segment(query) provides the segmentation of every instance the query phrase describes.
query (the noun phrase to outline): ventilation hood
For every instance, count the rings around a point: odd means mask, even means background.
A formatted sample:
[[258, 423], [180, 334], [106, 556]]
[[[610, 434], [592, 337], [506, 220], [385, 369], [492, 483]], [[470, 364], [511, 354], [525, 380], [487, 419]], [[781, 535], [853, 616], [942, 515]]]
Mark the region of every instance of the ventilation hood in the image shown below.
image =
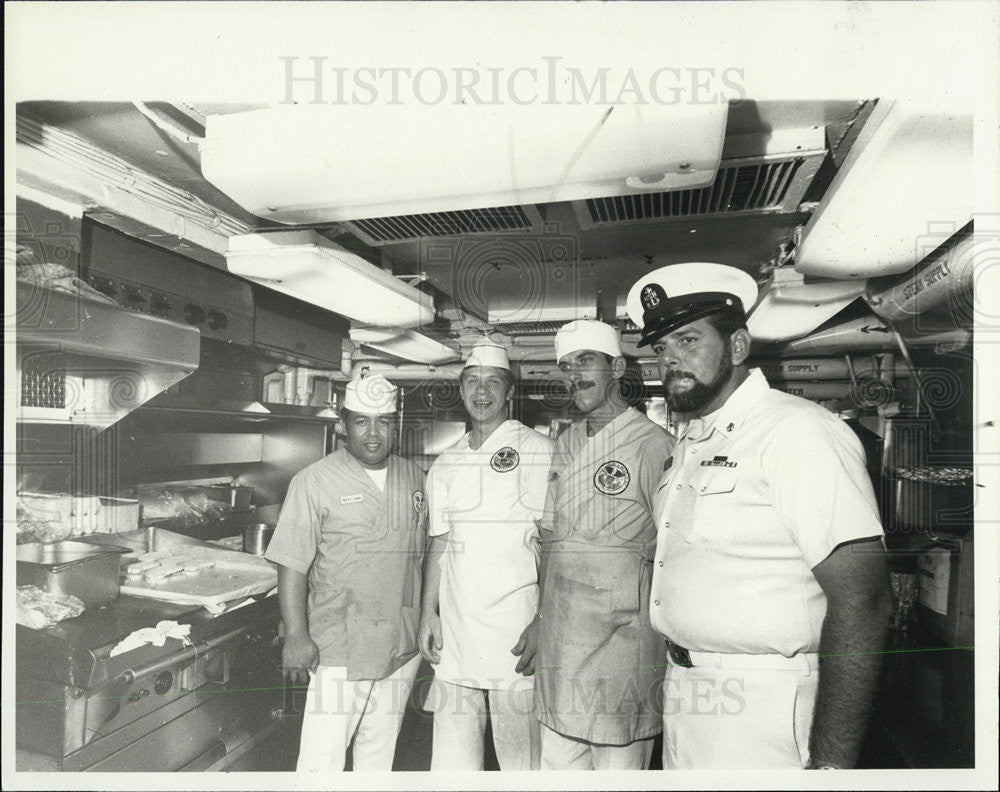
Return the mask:
[[16, 335], [19, 405], [17, 414], [19, 422], [74, 424], [105, 428], [199, 368], [200, 334], [197, 328], [134, 312], [71, 293], [18, 282]]
[[419, 108], [350, 106], [286, 106], [208, 117], [200, 164], [205, 178], [251, 213], [276, 222], [300, 224], [587, 199], [593, 197], [701, 187], [713, 183], [722, 154], [729, 105], [722, 103], [707, 105], [647, 105], [602, 107], [590, 105], [534, 105], [514, 108], [479, 105], [436, 105]]

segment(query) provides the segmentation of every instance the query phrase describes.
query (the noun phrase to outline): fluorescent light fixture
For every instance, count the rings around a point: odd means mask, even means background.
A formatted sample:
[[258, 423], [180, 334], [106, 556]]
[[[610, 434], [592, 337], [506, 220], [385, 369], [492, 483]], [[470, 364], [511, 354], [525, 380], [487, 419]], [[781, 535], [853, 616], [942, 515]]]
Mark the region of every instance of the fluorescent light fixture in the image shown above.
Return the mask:
[[721, 157], [729, 105], [725, 102], [708, 104], [548, 105], [409, 104], [402, 106], [336, 106], [288, 105], [208, 117], [200, 164], [205, 178], [250, 212], [270, 220], [297, 224], [522, 204], [578, 200], [595, 197], [703, 187], [714, 181]]
[[924, 107], [902, 102], [880, 100], [806, 227], [796, 253], [795, 269], [807, 275], [831, 278], [864, 278], [906, 272], [927, 253], [927, 242], [941, 233], [935, 229], [957, 230], [971, 220], [973, 208], [973, 113], [948, 107]]
[[431, 297], [312, 231], [281, 231], [270, 233], [230, 236], [226, 260], [230, 272], [360, 322], [398, 327], [410, 327], [428, 323], [434, 319], [433, 301]]
[[363, 344], [379, 351], [414, 362], [426, 364], [439, 364], [459, 360], [461, 356], [456, 349], [429, 337], [410, 330], [401, 331], [397, 328], [375, 327], [371, 328], [351, 328], [350, 337], [352, 342]]

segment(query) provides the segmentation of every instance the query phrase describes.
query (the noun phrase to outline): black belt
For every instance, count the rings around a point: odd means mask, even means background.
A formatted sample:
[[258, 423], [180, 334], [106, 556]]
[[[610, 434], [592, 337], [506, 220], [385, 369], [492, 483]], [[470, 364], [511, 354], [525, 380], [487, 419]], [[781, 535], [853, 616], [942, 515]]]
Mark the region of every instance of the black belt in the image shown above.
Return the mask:
[[691, 659], [689, 651], [685, 648], [674, 643], [667, 638], [664, 638], [667, 646], [668, 653], [673, 663], [680, 667], [693, 668], [693, 663]]

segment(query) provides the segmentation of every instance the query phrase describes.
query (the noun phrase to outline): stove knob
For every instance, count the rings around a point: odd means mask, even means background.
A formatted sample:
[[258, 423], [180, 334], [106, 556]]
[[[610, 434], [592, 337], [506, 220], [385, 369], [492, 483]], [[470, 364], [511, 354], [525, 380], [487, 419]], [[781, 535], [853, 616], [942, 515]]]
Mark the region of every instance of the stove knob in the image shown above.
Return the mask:
[[149, 689], [141, 689], [127, 697], [128, 701], [133, 702], [140, 700], [140, 699], [149, 695]]
[[205, 319], [205, 312], [203, 308], [193, 303], [189, 303], [184, 307], [183, 314], [186, 322], [194, 325], [202, 323]]
[[154, 685], [154, 690], [158, 695], [162, 695], [170, 691], [173, 685], [173, 674], [168, 671], [164, 671], [155, 678]]
[[214, 309], [208, 311], [206, 323], [211, 330], [220, 330], [226, 328], [228, 324], [228, 317], [223, 313]]

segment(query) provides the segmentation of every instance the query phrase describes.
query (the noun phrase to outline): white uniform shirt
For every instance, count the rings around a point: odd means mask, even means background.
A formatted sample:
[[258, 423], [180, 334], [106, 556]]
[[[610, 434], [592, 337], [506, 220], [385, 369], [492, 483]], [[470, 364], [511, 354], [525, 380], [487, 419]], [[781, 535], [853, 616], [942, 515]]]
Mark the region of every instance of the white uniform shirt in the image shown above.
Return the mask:
[[511, 419], [496, 429], [477, 451], [470, 448], [468, 433], [438, 457], [428, 475], [430, 536], [448, 534], [448, 544], [441, 561], [440, 609], [443, 644], [435, 678], [472, 687], [505, 688], [526, 679], [513, 671], [518, 659], [510, 653], [521, 633], [536, 614], [538, 602], [537, 567], [538, 547], [536, 521], [543, 509], [553, 443], [542, 435]]
[[811, 570], [842, 542], [879, 536], [883, 533], [861, 443], [848, 426], [825, 409], [807, 400], [770, 389], [762, 373], [756, 368], [716, 413], [691, 422], [679, 443], [655, 498], [658, 536], [652, 588], [651, 619], [653, 627], [676, 643], [695, 651], [750, 654], [817, 652], [826, 606], [825, 597]]

